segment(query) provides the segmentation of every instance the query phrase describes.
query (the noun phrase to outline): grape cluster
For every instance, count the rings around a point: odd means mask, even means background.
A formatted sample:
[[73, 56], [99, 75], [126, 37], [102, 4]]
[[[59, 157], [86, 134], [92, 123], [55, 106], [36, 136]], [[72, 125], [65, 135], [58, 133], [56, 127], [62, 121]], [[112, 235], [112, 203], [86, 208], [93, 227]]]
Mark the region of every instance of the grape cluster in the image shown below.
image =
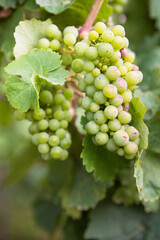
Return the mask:
[[132, 119], [132, 117], [129, 112], [129, 102], [131, 101], [134, 91], [137, 87], [136, 85], [142, 81], [143, 77], [137, 66], [133, 64], [135, 57], [134, 53], [128, 49], [129, 42], [125, 35], [125, 31], [122, 25], [115, 25], [111, 31], [102, 21], [95, 24], [94, 29], [89, 32], [88, 39], [83, 40], [75, 45], [75, 53], [77, 58], [72, 61], [72, 70], [80, 75], [80, 79], [78, 83], [80, 91], [85, 93], [85, 97], [82, 98], [81, 105], [84, 110], [86, 110], [86, 118], [88, 122], [85, 127], [87, 133], [93, 136], [92, 139], [96, 145], [104, 145], [108, 151], [116, 151], [118, 155], [123, 156], [128, 159], [134, 158], [137, 151], [138, 151], [139, 139], [139, 131], [134, 127], [129, 125]]
[[123, 12], [124, 5], [125, 6], [128, 2], [128, 0], [109, 0], [109, 2], [112, 6], [113, 7], [113, 11], [117, 14], [119, 14]]

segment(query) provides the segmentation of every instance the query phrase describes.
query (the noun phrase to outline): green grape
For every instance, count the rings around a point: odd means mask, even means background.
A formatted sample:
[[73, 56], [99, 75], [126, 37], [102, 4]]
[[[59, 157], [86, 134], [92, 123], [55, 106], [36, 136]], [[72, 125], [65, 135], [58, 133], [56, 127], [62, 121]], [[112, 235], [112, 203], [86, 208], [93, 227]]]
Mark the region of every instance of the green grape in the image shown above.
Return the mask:
[[48, 141], [49, 137], [48, 133], [44, 132], [40, 132], [42, 133], [39, 133], [38, 138], [39, 143], [46, 143]]
[[62, 150], [62, 152], [60, 160], [66, 160], [68, 157], [68, 151], [66, 150]]
[[40, 92], [40, 99], [41, 103], [45, 104], [49, 104], [53, 101], [53, 97], [50, 91], [46, 90], [44, 90]]
[[119, 4], [114, 4], [114, 8], [113, 9], [116, 14], [119, 14], [123, 12], [123, 6]]
[[117, 67], [113, 66], [112, 66], [108, 67], [108, 68], [106, 72], [107, 77], [111, 80], [113, 81], [117, 80], [120, 76], [120, 72]]
[[125, 111], [121, 111], [118, 115], [118, 119], [121, 123], [122, 124], [127, 124], [132, 121], [130, 120], [132, 119], [131, 116], [131, 114]]
[[108, 138], [109, 138], [107, 133], [104, 133], [100, 132], [95, 135], [95, 140], [98, 145], [104, 145], [108, 142]]
[[50, 155], [48, 154], [41, 154], [41, 158], [46, 161], [48, 161], [50, 159]]
[[69, 54], [62, 54], [61, 58], [62, 60], [62, 64], [65, 66], [69, 66], [71, 64], [72, 60], [72, 56]]
[[92, 85], [94, 80], [94, 75], [93, 77], [92, 73], [87, 73], [86, 75], [85, 73], [84, 80], [87, 85]]
[[32, 135], [32, 142], [34, 145], [38, 145], [39, 143], [39, 133], [36, 133]]
[[[118, 71], [120, 66], [121, 68], [123, 65], [123, 60], [122, 59], [118, 59], [118, 61], [113, 64], [118, 68]], [[120, 72], [121, 71], [119, 71], [119, 72]]]
[[123, 93], [126, 89], [127, 91], [127, 83], [123, 78], [119, 78], [115, 81], [114, 82], [113, 84], [116, 86], [119, 93]]
[[127, 133], [123, 130], [119, 130], [115, 132], [113, 136], [113, 140], [116, 145], [121, 146], [125, 146], [129, 141], [129, 137]]
[[93, 97], [94, 93], [96, 92], [96, 88], [92, 85], [86, 87], [86, 92], [87, 96], [92, 97]]
[[71, 33], [67, 33], [64, 37], [63, 42], [64, 40], [64, 43], [68, 46], [72, 46], [76, 43], [76, 39], [75, 35], [74, 35]]
[[123, 47], [126, 48], [128, 48], [129, 44], [129, 42], [127, 38], [125, 37], [123, 37], [124, 45]]
[[107, 65], [103, 65], [102, 67], [102, 71], [105, 72], [107, 69], [108, 68]]
[[80, 73], [77, 73], [75, 77], [78, 81], [84, 79], [84, 74]]
[[49, 125], [47, 120], [43, 119], [39, 121], [38, 121], [37, 125], [39, 130], [43, 131], [47, 129]]
[[121, 106], [123, 102], [123, 97], [119, 94], [117, 94], [114, 98], [110, 99], [109, 98], [109, 103], [114, 106], [117, 107]]
[[139, 77], [139, 82], [138, 83], [142, 82], [143, 78], [143, 73], [141, 71], [137, 71], [137, 73]]
[[109, 29], [108, 29], [104, 31], [101, 36], [102, 40], [107, 43], [111, 42], [114, 38], [114, 33]]
[[124, 156], [124, 149], [122, 148], [118, 148], [117, 153], [118, 156]]
[[47, 116], [48, 115], [52, 115], [52, 109], [51, 108], [47, 108], [46, 111]]
[[88, 36], [89, 40], [94, 41], [96, 41], [99, 37], [99, 36], [98, 32], [97, 32], [93, 30], [90, 31]]
[[60, 141], [60, 146], [64, 149], [68, 149], [71, 145], [71, 139], [66, 137], [64, 138]]
[[81, 104], [82, 108], [86, 110], [89, 110], [90, 105], [92, 101], [92, 99], [90, 97], [86, 96], [83, 98], [82, 97]]
[[94, 119], [94, 115], [93, 112], [89, 111], [86, 112], [86, 117], [88, 121], [90, 121]]
[[113, 27], [112, 32], [113, 32], [115, 36], [119, 36], [123, 38], [125, 35], [125, 31], [124, 27], [120, 25], [117, 25]]
[[131, 126], [129, 126], [126, 130], [126, 131], [129, 136], [129, 140], [132, 141], [136, 140], [139, 136], [139, 132], [138, 131], [135, 127]]
[[116, 118], [118, 114], [118, 111], [116, 107], [112, 106], [107, 106], [104, 110], [104, 114], [106, 118], [112, 120]]
[[125, 79], [129, 85], [135, 85], [139, 83], [139, 73], [138, 75], [137, 71], [131, 71], [127, 73], [125, 77]]
[[26, 115], [26, 119], [30, 121], [33, 121], [33, 115], [32, 111], [28, 111], [25, 115]]
[[112, 84], [107, 84], [109, 85], [105, 85], [104, 89], [103, 87], [103, 92], [104, 96], [106, 96], [108, 98], [115, 98], [117, 94], [117, 88]]
[[113, 54], [110, 58], [110, 60], [114, 62], [117, 62], [121, 57], [121, 52], [118, 50], [116, 50], [116, 52], [115, 50]]
[[52, 24], [48, 26], [46, 30], [46, 33], [47, 37], [51, 38], [55, 38], [57, 35], [58, 34], [59, 36], [59, 31], [58, 27], [54, 24]]
[[42, 155], [43, 153], [43, 155], [48, 153], [49, 151], [49, 145], [46, 143], [42, 143], [38, 145], [38, 150]]
[[93, 69], [92, 73], [94, 77], [98, 77], [100, 74], [101, 73], [99, 69], [98, 68], [94, 68], [96, 69]]
[[106, 149], [111, 152], [115, 152], [118, 148], [118, 147], [114, 142], [112, 138], [110, 138], [107, 143], [106, 145]]
[[136, 154], [125, 154], [124, 157], [129, 160], [133, 160], [131, 159], [135, 158]]
[[34, 111], [32, 115], [33, 119], [38, 120], [42, 120], [45, 116], [45, 112], [41, 107], [38, 111]]
[[37, 47], [40, 48], [47, 50], [49, 48], [50, 44], [49, 40], [45, 38], [43, 38], [39, 40], [37, 44]]
[[71, 105], [69, 101], [66, 101], [61, 104], [62, 108], [62, 110], [69, 110]]
[[48, 142], [50, 146], [54, 147], [59, 145], [60, 141], [58, 136], [53, 135], [49, 137], [49, 141]]
[[126, 91], [121, 94], [123, 98], [123, 103], [129, 103], [132, 99], [132, 93], [128, 88]]
[[85, 127], [87, 132], [91, 135], [94, 135], [98, 133], [99, 131], [99, 125], [98, 125], [93, 121], [89, 121], [86, 125]]
[[86, 91], [86, 87], [87, 85], [85, 80], [83, 79], [81, 79], [78, 83], [78, 87], [81, 92], [85, 92]]
[[29, 127], [28, 130], [30, 134], [33, 134], [39, 132], [39, 130], [36, 123], [33, 122]]
[[136, 143], [129, 141], [124, 147], [124, 149], [125, 153], [130, 154], [134, 154], [138, 151], [138, 147]]
[[[118, 68], [122, 76], [126, 75], [128, 71], [127, 67], [123, 66], [122, 66], [118, 67]], [[121, 60], [122, 60], [122, 59], [121, 58]], [[122, 63], [123, 63], [123, 62], [122, 61]]]
[[53, 115], [55, 119], [59, 120], [63, 120], [64, 116], [64, 111], [60, 110], [56, 110]]
[[94, 47], [88, 47], [85, 52], [85, 56], [90, 60], [94, 60], [98, 57], [98, 53], [96, 48]]
[[85, 54], [86, 49], [88, 48], [88, 44], [84, 42], [80, 42], [76, 43], [76, 44], [74, 48], [75, 54], [79, 57], [83, 57]]
[[106, 117], [105, 119], [104, 112], [101, 110], [97, 111], [94, 115], [94, 121], [99, 125], [101, 125], [105, 123], [106, 121]]
[[114, 49], [119, 50], [123, 48], [124, 46], [124, 42], [123, 38], [119, 36], [115, 36], [111, 43]]
[[108, 132], [109, 129], [107, 124], [105, 123], [106, 124], [102, 124], [100, 127], [100, 131], [105, 133]]
[[107, 58], [111, 56], [112, 56], [112, 55], [114, 52], [114, 50], [111, 44], [109, 43], [100, 43], [98, 46], [98, 52], [99, 56], [104, 57], [102, 58]]
[[60, 49], [61, 45], [59, 41], [59, 40], [54, 39], [54, 41], [53, 39], [50, 43], [50, 48], [54, 51], [58, 51]]
[[97, 112], [100, 108], [99, 104], [95, 103], [97, 102], [92, 102], [90, 105], [89, 110], [94, 113], [95, 112]]
[[132, 64], [130, 62], [126, 62], [125, 61], [124, 66], [127, 67], [128, 71], [131, 71], [132, 69]]
[[94, 68], [94, 63], [91, 61], [85, 61], [84, 64], [84, 70], [87, 72], [92, 72]]
[[59, 121], [55, 119], [51, 119], [49, 122], [49, 129], [52, 131], [56, 131], [60, 126], [60, 122]]
[[26, 113], [24, 112], [15, 111], [15, 117], [17, 121], [19, 121], [25, 119]]
[[53, 159], [60, 159], [62, 155], [63, 150], [62, 149], [61, 147], [57, 146], [56, 147], [52, 147], [51, 150], [50, 154]]
[[139, 137], [137, 138], [134, 140], [133, 140], [137, 145], [138, 147], [140, 143], [140, 138]]
[[56, 130], [55, 135], [61, 139], [63, 139], [66, 135], [66, 131], [62, 128], [60, 128]]
[[63, 93], [65, 97], [68, 101], [71, 101], [72, 100], [74, 95], [74, 91], [70, 88], [65, 88]]
[[100, 74], [99, 76], [95, 78], [94, 83], [95, 87], [100, 90], [104, 90], [103, 89], [106, 84], [109, 84], [109, 82], [107, 78], [104, 74]]
[[60, 127], [66, 129], [68, 128], [68, 122], [65, 120], [61, 120], [60, 123]]
[[104, 96], [102, 91], [98, 91], [94, 94], [94, 98], [93, 96], [95, 102], [98, 104], [104, 104], [106, 101], [106, 97]]
[[64, 120], [67, 120], [69, 123], [72, 119], [72, 114], [68, 111], [64, 111]]
[[75, 59], [73, 60], [71, 65], [73, 70], [75, 73], [79, 73], [83, 71], [84, 65], [84, 61], [81, 59]]
[[110, 130], [116, 132], [114, 131], [118, 131], [121, 127], [121, 122], [120, 124], [119, 120], [115, 119], [114, 120], [110, 120], [108, 123], [108, 126]]
[[59, 105], [65, 101], [65, 98], [63, 94], [61, 93], [56, 93], [53, 99], [54, 104], [55, 104]]
[[94, 27], [95, 31], [100, 34], [101, 34], [105, 31], [107, 27], [106, 26], [103, 22], [97, 22]]
[[135, 54], [132, 52], [128, 52], [126, 57], [124, 58], [125, 62], [128, 62], [133, 63], [135, 60]]
[[77, 28], [76, 28], [73, 26], [69, 26], [65, 28], [63, 32], [63, 34], [64, 36], [69, 33], [72, 34], [77, 38], [78, 36], [78, 32]]

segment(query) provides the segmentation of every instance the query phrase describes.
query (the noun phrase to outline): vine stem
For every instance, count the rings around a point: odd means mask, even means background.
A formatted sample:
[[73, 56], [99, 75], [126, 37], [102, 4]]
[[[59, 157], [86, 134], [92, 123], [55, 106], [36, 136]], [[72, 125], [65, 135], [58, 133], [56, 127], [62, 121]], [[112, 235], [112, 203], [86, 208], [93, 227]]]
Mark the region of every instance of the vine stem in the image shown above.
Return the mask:
[[100, 9], [104, 0], [95, 0], [95, 1], [87, 18], [83, 26], [80, 28], [79, 33], [80, 38], [86, 38], [88, 36], [89, 32], [90, 31], [93, 24]]

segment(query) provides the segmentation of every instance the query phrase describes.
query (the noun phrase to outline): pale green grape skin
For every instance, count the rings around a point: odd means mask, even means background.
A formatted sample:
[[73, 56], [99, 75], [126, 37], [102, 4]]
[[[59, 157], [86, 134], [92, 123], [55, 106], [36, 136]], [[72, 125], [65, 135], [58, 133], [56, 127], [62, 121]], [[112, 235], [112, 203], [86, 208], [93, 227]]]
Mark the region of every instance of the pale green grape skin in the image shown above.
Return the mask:
[[94, 86], [99, 90], [103, 90], [104, 86], [108, 84], [109, 84], [109, 82], [107, 78], [104, 74], [100, 74], [99, 76], [95, 78], [94, 82]]
[[15, 111], [15, 117], [17, 121], [21, 121], [21, 120], [25, 119], [26, 113], [24, 112]]
[[106, 149], [111, 152], [115, 152], [118, 148], [118, 146], [114, 143], [113, 138], [110, 138], [107, 143], [106, 145]]
[[78, 81], [78, 87], [81, 92], [85, 92], [86, 90], [87, 85], [84, 79], [80, 79], [82, 80]]
[[138, 83], [142, 82], [143, 78], [143, 73], [141, 71], [137, 71], [137, 73], [139, 77], [139, 82]]
[[95, 140], [98, 145], [104, 145], [108, 142], [108, 138], [109, 138], [107, 133], [98, 132], [95, 136]]
[[137, 72], [138, 71], [131, 71], [127, 73], [125, 77], [125, 79], [129, 85], [135, 85], [139, 83], [139, 76]]
[[47, 115], [51, 115], [52, 113], [52, 109], [51, 108], [47, 108], [46, 111], [46, 112]]
[[104, 104], [106, 101], [106, 97], [104, 96], [102, 91], [97, 91], [94, 95], [93, 97], [95, 102], [98, 104]]
[[120, 72], [117, 67], [113, 66], [111, 66], [107, 69], [106, 74], [106, 75], [110, 80], [114, 81], [117, 80], [120, 76]]
[[83, 80], [84, 76], [84, 74], [80, 73], [76, 74], [76, 77], [75, 77], [78, 81]]
[[75, 35], [74, 35], [71, 33], [67, 33], [64, 37], [63, 42], [64, 40], [64, 43], [68, 46], [72, 46], [76, 43], [76, 39]]
[[94, 68], [96, 69], [93, 69], [92, 73], [94, 77], [98, 77], [100, 74], [101, 73], [99, 69], [98, 68]]
[[112, 120], [116, 118], [118, 114], [118, 111], [116, 107], [112, 106], [107, 106], [104, 110], [104, 114], [106, 118]]
[[32, 111], [28, 111], [25, 115], [27, 116], [25, 116], [27, 120], [32, 121], [33, 121], [33, 116]]
[[131, 126], [129, 126], [126, 130], [127, 134], [129, 135], [129, 139], [130, 141], [134, 141], [139, 137], [139, 133], [137, 129], [135, 127]]
[[69, 110], [71, 105], [69, 101], [66, 101], [61, 104], [62, 108], [62, 110]]
[[114, 38], [114, 34], [110, 29], [107, 29], [102, 33], [101, 37], [103, 41], [107, 43], [111, 42]]
[[62, 160], [62, 161], [67, 159], [68, 157], [68, 151], [66, 150], [62, 150], [62, 152], [60, 160]]
[[76, 44], [74, 48], [75, 54], [79, 57], [83, 57], [85, 54], [86, 49], [88, 48], [88, 44], [84, 42], [80, 42], [76, 43]]
[[81, 104], [82, 108], [85, 110], [89, 110], [90, 105], [93, 100], [87, 96], [86, 95], [83, 99], [82, 97]]
[[58, 105], [62, 104], [65, 100], [65, 98], [63, 94], [61, 93], [57, 93], [56, 95], [55, 93], [53, 100], [54, 104]]
[[49, 153], [45, 154], [41, 154], [41, 158], [46, 161], [47, 161], [51, 158], [50, 157]]
[[65, 88], [63, 93], [66, 99], [66, 100], [71, 101], [72, 100], [74, 95], [74, 91], [73, 90], [69, 88]]
[[69, 66], [71, 64], [72, 60], [72, 56], [69, 54], [62, 54], [61, 58], [62, 60], [62, 64], [65, 66]]
[[114, 143], [118, 146], [125, 146], [129, 141], [129, 137], [127, 133], [123, 130], [119, 130], [115, 132], [113, 136], [113, 139]]
[[133, 140], [137, 145], [138, 147], [140, 143], [140, 138], [139, 137], [137, 138], [134, 140]]
[[59, 31], [58, 27], [54, 24], [52, 24], [48, 26], [46, 30], [46, 33], [47, 37], [52, 38], [56, 37], [58, 33], [59, 36]]
[[119, 4], [114, 4], [114, 8], [113, 9], [116, 14], [119, 14], [123, 12], [123, 6]]
[[88, 122], [85, 127], [85, 128], [88, 134], [93, 135], [97, 134], [99, 131], [99, 125], [98, 125], [93, 121]]
[[119, 120], [121, 124], [129, 124], [127, 123], [131, 122], [132, 119], [131, 114], [125, 111], [121, 111], [118, 115], [118, 120]]
[[28, 130], [30, 134], [34, 134], [38, 132], [39, 132], [39, 130], [36, 123], [33, 122], [29, 127]]
[[126, 67], [122, 65], [123, 66], [119, 66], [118, 68], [121, 74], [121, 76], [125, 76], [126, 75], [128, 71], [127, 67]]
[[117, 94], [117, 90], [116, 86], [115, 86], [112, 84], [108, 84], [104, 86], [103, 91], [104, 96], [108, 98], [115, 98]]
[[33, 115], [33, 119], [38, 120], [42, 120], [45, 116], [45, 112], [41, 107], [37, 112], [33, 112], [32, 117]]
[[87, 85], [92, 85], [94, 81], [94, 75], [93, 77], [92, 73], [87, 73], [86, 75], [85, 73], [84, 80]]
[[98, 53], [96, 48], [94, 47], [88, 47], [85, 52], [85, 56], [90, 60], [94, 60], [98, 57]]
[[66, 131], [62, 128], [60, 128], [56, 130], [55, 134], [59, 139], [63, 139], [66, 135]]
[[68, 122], [65, 120], [61, 120], [60, 123], [60, 127], [66, 129], [68, 128]]
[[95, 31], [100, 34], [101, 34], [105, 31], [107, 27], [106, 26], [103, 22], [97, 22], [94, 27]]
[[54, 135], [53, 135], [49, 137], [49, 141], [48, 142], [50, 146], [54, 147], [59, 145], [60, 141], [58, 137]]
[[62, 148], [58, 146], [51, 148], [50, 154], [53, 159], [60, 159], [62, 155]]
[[109, 98], [109, 103], [114, 106], [117, 107], [121, 106], [123, 102], [123, 97], [119, 94], [117, 94], [114, 98], [110, 99]]
[[88, 121], [92, 121], [94, 118], [94, 113], [90, 111], [87, 111], [86, 113], [86, 117]]
[[94, 41], [96, 41], [99, 37], [99, 35], [96, 31], [92, 30], [90, 31], [88, 36], [89, 40]]
[[84, 70], [87, 72], [92, 72], [94, 68], [94, 63], [91, 61], [85, 61], [84, 64]]
[[121, 54], [119, 50], [115, 50], [113, 54], [110, 58], [111, 61], [116, 62], [121, 58]]
[[73, 60], [71, 65], [73, 70], [75, 73], [79, 73], [83, 71], [84, 65], [84, 61], [81, 59], [75, 59]]
[[64, 36], [69, 33], [73, 34], [77, 39], [78, 35], [78, 31], [77, 28], [76, 28], [73, 26], [69, 26], [65, 28], [63, 32], [63, 34]]
[[132, 94], [131, 90], [128, 89], [121, 94], [123, 99], [123, 103], [129, 103], [132, 99]]
[[55, 119], [60, 120], [62, 120], [64, 117], [64, 112], [61, 110], [56, 110], [53, 115]]
[[71, 139], [66, 137], [64, 138], [60, 141], [60, 146], [64, 149], [68, 149], [71, 145]]
[[39, 133], [36, 133], [32, 135], [32, 142], [34, 145], [38, 145], [39, 143]]
[[133, 160], [131, 159], [135, 158], [136, 154], [124, 154], [124, 157], [128, 160]]
[[117, 153], [118, 156], [124, 156], [124, 149], [122, 148], [118, 148]]
[[90, 105], [89, 110], [93, 113], [97, 112], [100, 108], [99, 104], [95, 103], [97, 102], [92, 102]]
[[136, 143], [129, 141], [124, 147], [124, 149], [125, 153], [131, 155], [129, 154], [134, 154], [138, 151], [138, 147]]
[[41, 48], [47, 50], [49, 48], [50, 44], [49, 40], [45, 38], [43, 38], [39, 40], [37, 44], [37, 47], [41, 49]]
[[54, 51], [58, 51], [60, 49], [61, 45], [59, 41], [55, 39], [51, 41], [50, 44], [50, 48]]
[[49, 151], [49, 145], [46, 143], [42, 143], [38, 145], [38, 151], [42, 154], [47, 154]]
[[104, 112], [101, 110], [97, 111], [94, 115], [94, 121], [99, 125], [101, 125], [105, 123], [106, 121], [106, 117], [104, 116]]
[[97, 90], [96, 89], [93, 85], [88, 86], [86, 88], [86, 92], [87, 96], [92, 97], [93, 97], [93, 96]]
[[[120, 73], [119, 67], [122, 67], [123, 65], [123, 60], [122, 59], [118, 59], [118, 61], [113, 64], [118, 68], [118, 69]], [[120, 74], [121, 76], [121, 73]]]
[[108, 123], [108, 126], [110, 130], [115, 132], [116, 131], [120, 130], [121, 126], [121, 123], [116, 119], [112, 120], [111, 119]]
[[64, 111], [64, 120], [67, 120], [69, 123], [72, 119], [72, 114], [68, 111]]
[[100, 131], [105, 133], [108, 132], [109, 129], [107, 124], [102, 124], [100, 127]]
[[127, 90], [127, 82], [122, 78], [118, 78], [117, 80], [112, 83], [116, 86], [119, 93], [122, 93]]
[[56, 131], [60, 126], [60, 122], [59, 121], [55, 119], [51, 119], [49, 122], [49, 129], [53, 131]]
[[50, 91], [46, 90], [44, 90], [40, 92], [40, 101], [44, 104], [49, 104], [53, 101], [53, 97]]
[[38, 139], [39, 143], [46, 143], [48, 141], [49, 137], [48, 133], [44, 132], [40, 132], [38, 136]]
[[124, 46], [124, 42], [123, 38], [119, 36], [115, 36], [111, 43], [114, 49], [119, 50], [123, 48]]
[[128, 71], [131, 71], [132, 69], [132, 64], [130, 62], [126, 62], [125, 61], [124, 66], [127, 67]]
[[127, 38], [125, 37], [123, 37], [124, 45], [123, 47], [126, 48], [128, 48], [129, 44], [129, 42]]
[[112, 28], [112, 32], [113, 32], [115, 36], [119, 36], [123, 38], [125, 35], [125, 31], [124, 27], [120, 25], [117, 25]]
[[102, 71], [105, 72], [107, 69], [108, 68], [107, 65], [103, 65], [102, 67]]
[[45, 119], [41, 119], [43, 120], [38, 121], [37, 125], [39, 130], [43, 131], [47, 129], [49, 125], [47, 120]]
[[133, 63], [135, 60], [135, 54], [131, 52], [128, 52], [126, 57], [123, 59], [127, 62]]
[[112, 55], [114, 52], [114, 50], [111, 44], [109, 43], [103, 43], [105, 42], [101, 43], [98, 45], [98, 52], [99, 56], [104, 57], [102, 58], [107, 58], [111, 56], [112, 56]]

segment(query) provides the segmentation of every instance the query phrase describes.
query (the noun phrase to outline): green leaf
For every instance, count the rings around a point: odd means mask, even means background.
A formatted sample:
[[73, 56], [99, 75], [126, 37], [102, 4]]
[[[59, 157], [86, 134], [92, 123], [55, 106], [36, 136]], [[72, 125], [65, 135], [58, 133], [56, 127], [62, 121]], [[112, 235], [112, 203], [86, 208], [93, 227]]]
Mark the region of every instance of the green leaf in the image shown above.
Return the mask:
[[150, 132], [149, 137], [149, 149], [154, 152], [156, 153], [160, 153], [160, 120], [158, 119], [154, 119], [148, 122], [148, 127]]
[[130, 112], [132, 116], [132, 120], [133, 126], [135, 126], [138, 130], [140, 134], [140, 141], [139, 150], [142, 151], [143, 149], [147, 149], [148, 145], [148, 133], [149, 135], [148, 129], [146, 125], [143, 120], [144, 114], [145, 116], [146, 108], [142, 102], [141, 102], [140, 98], [136, 97], [133, 97], [131, 102], [130, 103]]
[[45, 37], [45, 33], [46, 29], [51, 23], [51, 21], [49, 20], [45, 21], [35, 20], [37, 19], [33, 19], [29, 20], [21, 21], [17, 27], [16, 28], [14, 35], [16, 43], [16, 44], [14, 48], [14, 56], [17, 58], [22, 55], [25, 54], [30, 53], [30, 52], [33, 48], [37, 47], [37, 43], [39, 39]]
[[0, 6], [4, 8], [9, 8], [10, 7], [15, 8], [17, 3], [21, 3], [25, 0], [0, 0]]
[[90, 172], [94, 172], [94, 175], [97, 180], [105, 181], [106, 180], [113, 180], [118, 169], [125, 166], [128, 162], [123, 158], [119, 157], [115, 154], [108, 151], [103, 147], [99, 146], [96, 146], [92, 141], [92, 137], [87, 135], [87, 136], [84, 137], [83, 143], [83, 147], [84, 147], [82, 151], [81, 156], [83, 160], [83, 165], [85, 165], [87, 172], [92, 173]]
[[12, 118], [12, 111], [11, 107], [8, 102], [0, 99], [0, 124], [3, 125], [8, 125], [10, 122]]
[[66, 10], [74, 1], [74, 0], [49, 0], [45, 1], [41, 0], [36, 0], [36, 3], [40, 5], [40, 6], [46, 8], [44, 9], [51, 13], [58, 14]]
[[160, 28], [160, 17], [159, 13], [160, 5], [160, 1], [158, 0], [149, 0], [150, 9], [149, 7], [150, 13], [150, 17], [156, 20], [156, 25], [159, 30]]
[[87, 134], [86, 133], [86, 132], [83, 127], [81, 123], [81, 118], [84, 117], [85, 113], [84, 109], [81, 108], [83, 107], [77, 107], [76, 110], [76, 117], [75, 124], [79, 132], [83, 135]]

